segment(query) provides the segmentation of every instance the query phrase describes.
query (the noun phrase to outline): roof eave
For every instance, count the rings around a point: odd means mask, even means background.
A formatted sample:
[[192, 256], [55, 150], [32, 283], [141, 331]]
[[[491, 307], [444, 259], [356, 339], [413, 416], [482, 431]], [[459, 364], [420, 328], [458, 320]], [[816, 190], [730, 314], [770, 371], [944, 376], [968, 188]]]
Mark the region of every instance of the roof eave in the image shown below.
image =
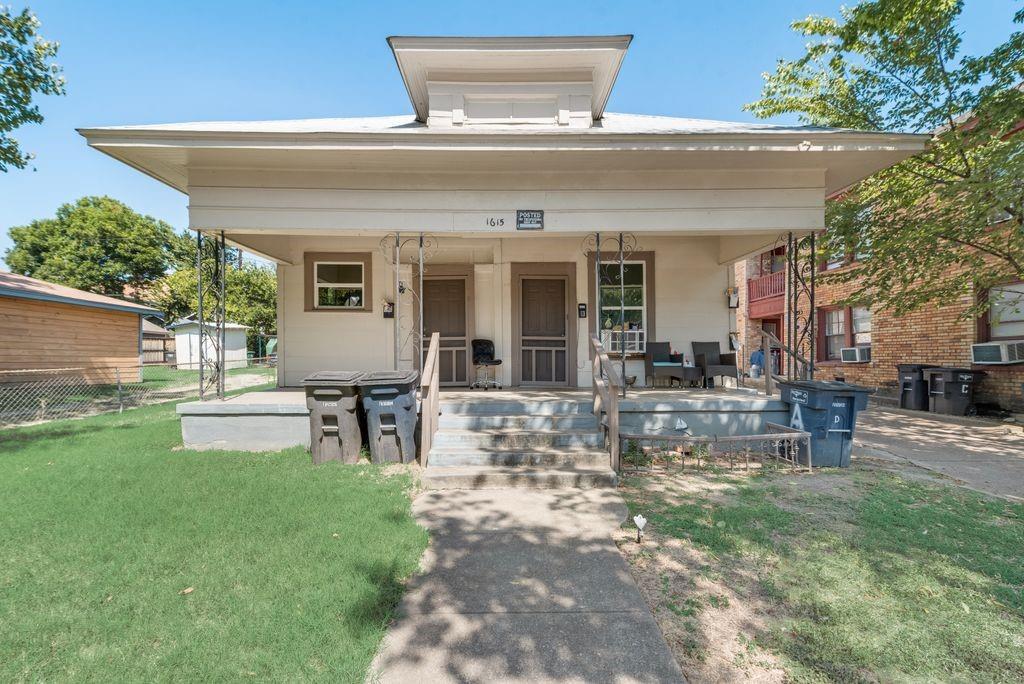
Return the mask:
[[26, 291], [16, 288], [0, 286], [0, 296], [15, 298], [66, 304], [91, 308], [120, 311], [140, 315], [164, 315], [159, 310], [144, 306], [127, 303], [123, 305], [103, 302], [96, 302], [48, 293]]

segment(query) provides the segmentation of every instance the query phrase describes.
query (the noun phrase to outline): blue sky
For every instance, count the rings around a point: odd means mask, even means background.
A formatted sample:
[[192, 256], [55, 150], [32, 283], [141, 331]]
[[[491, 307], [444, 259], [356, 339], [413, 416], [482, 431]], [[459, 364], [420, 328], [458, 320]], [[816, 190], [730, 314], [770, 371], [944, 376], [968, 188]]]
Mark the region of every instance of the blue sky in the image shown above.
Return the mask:
[[[753, 118], [740, 108], [759, 94], [762, 72], [771, 69], [777, 58], [799, 56], [803, 40], [789, 30], [789, 21], [811, 14], [835, 14], [840, 0], [752, 0], [652, 2], [549, 1], [471, 2], [299, 2], [121, 1], [40, 0], [30, 4], [42, 22], [42, 35], [62, 43], [59, 56], [68, 84], [68, 96], [40, 100], [45, 124], [21, 128], [15, 135], [35, 155], [34, 168], [0, 173], [0, 255], [10, 246], [7, 228], [52, 215], [60, 204], [89, 194], [107, 194], [182, 229], [186, 224], [187, 197], [87, 147], [75, 127], [225, 119], [260, 119], [409, 114], [411, 108], [385, 39], [389, 35], [505, 35], [634, 33], [635, 37], [611, 97], [609, 111], [747, 121]], [[1008, 0], [968, 0], [962, 24], [967, 51], [983, 52], [1008, 36], [1015, 3]]]

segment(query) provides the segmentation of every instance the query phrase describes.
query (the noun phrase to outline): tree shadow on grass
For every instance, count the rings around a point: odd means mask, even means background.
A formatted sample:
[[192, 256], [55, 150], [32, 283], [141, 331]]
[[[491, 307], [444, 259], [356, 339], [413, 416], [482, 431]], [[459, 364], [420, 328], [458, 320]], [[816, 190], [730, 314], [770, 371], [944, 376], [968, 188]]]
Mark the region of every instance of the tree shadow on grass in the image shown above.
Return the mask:
[[97, 433], [136, 428], [141, 425], [133, 423], [96, 425], [82, 422], [76, 424], [72, 424], [62, 427], [47, 426], [43, 429], [23, 428], [14, 428], [4, 431], [0, 431], [0, 455], [11, 455], [17, 452], [47, 441], [72, 437], [82, 437]]

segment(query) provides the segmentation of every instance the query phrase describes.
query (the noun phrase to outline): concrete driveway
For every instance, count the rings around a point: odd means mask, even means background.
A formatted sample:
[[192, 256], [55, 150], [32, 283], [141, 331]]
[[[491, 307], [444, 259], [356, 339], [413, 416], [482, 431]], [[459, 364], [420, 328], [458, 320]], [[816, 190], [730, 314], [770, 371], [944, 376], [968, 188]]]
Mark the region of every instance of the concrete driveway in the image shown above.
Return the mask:
[[424, 559], [424, 571], [413, 579], [371, 669], [370, 682], [680, 682], [684, 679], [610, 534], [625, 516], [625, 505], [615, 490], [504, 490], [451, 490], [423, 494], [413, 504], [418, 519], [432, 530], [432, 543]]
[[1024, 434], [1020, 427], [984, 421], [932, 417], [929, 413], [904, 411], [872, 407], [858, 418], [854, 453], [883, 458], [902, 460], [944, 475], [969, 488], [1017, 501], [1024, 501]]

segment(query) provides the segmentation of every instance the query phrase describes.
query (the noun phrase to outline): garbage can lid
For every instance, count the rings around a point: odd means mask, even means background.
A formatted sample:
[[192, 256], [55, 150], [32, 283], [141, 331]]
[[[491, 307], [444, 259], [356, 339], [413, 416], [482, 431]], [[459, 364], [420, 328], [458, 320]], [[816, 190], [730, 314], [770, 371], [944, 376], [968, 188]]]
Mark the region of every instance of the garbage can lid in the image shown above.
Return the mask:
[[349, 386], [357, 384], [364, 375], [362, 371], [318, 371], [304, 378], [302, 382], [303, 386]]
[[374, 386], [397, 385], [414, 383], [418, 378], [418, 371], [414, 370], [391, 370], [389, 371], [371, 371], [363, 373], [359, 381], [359, 386]]
[[924, 369], [924, 374], [942, 374], [948, 376], [963, 374], [972, 374], [978, 377], [986, 375], [985, 371], [978, 371], [970, 368], [954, 367], [933, 367]]
[[780, 381], [778, 385], [814, 391], [823, 391], [834, 392], [838, 391], [847, 392], [858, 392], [873, 393], [876, 391], [872, 388], [855, 385], [839, 381], [811, 380], [800, 380], [796, 381]]
[[900, 372], [917, 372], [938, 367], [931, 364], [896, 364], [896, 366]]

